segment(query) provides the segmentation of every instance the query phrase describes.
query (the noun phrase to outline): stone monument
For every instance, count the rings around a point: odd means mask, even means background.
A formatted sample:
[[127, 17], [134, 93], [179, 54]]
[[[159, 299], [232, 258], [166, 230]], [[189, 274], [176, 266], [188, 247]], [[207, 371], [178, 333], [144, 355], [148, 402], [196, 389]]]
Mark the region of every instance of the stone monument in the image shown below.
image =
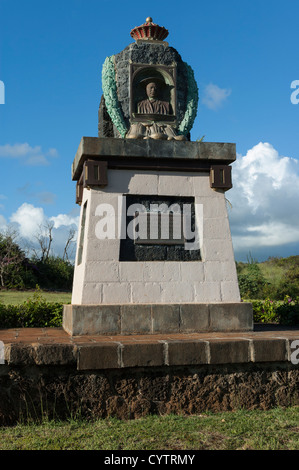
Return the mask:
[[102, 83], [103, 93], [99, 108], [98, 137], [83, 137], [72, 165], [72, 178], [76, 183], [76, 203], [81, 206], [81, 211], [71, 304], [64, 306], [63, 327], [71, 335], [116, 335], [243, 331], [251, 330], [253, 325], [251, 304], [241, 302], [226, 204], [225, 192], [232, 187], [230, 165], [236, 158], [235, 143], [191, 142], [190, 133], [197, 113], [198, 101], [198, 90], [193, 70], [165, 40], [169, 32], [148, 18], [145, 23], [130, 32], [134, 41], [118, 54], [106, 58], [102, 70]]

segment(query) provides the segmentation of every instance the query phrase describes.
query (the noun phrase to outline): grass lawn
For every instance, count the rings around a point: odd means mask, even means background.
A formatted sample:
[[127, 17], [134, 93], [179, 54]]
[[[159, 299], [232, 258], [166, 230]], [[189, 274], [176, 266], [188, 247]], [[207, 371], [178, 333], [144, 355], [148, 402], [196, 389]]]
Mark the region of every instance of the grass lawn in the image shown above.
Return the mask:
[[151, 416], [139, 419], [126, 421], [120, 421], [116, 419], [108, 419], [91, 422], [76, 420], [72, 420], [65, 422], [45, 422], [41, 424], [19, 424], [13, 427], [0, 427], [0, 450], [170, 450], [174, 451], [193, 450], [299, 450], [299, 407], [292, 407], [284, 409], [279, 408], [268, 411], [255, 410], [251, 411], [241, 410], [236, 412], [208, 413], [191, 416]]
[[[0, 302], [7, 305], [9, 304], [13, 305], [17, 305], [22, 303], [28, 299], [33, 297], [33, 296], [36, 291], [28, 291], [6, 290], [0, 290]], [[67, 303], [71, 302], [71, 292], [50, 292], [40, 290], [39, 294], [49, 302], [56, 302]]]

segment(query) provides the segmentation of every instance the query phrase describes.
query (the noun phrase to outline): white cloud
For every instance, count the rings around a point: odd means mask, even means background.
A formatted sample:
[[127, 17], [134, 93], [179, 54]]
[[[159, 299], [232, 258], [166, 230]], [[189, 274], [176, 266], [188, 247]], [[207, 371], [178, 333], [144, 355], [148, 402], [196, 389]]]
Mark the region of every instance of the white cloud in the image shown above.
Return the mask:
[[203, 93], [202, 99], [202, 103], [206, 105], [209, 109], [215, 110], [219, 108], [228, 97], [231, 93], [230, 89], [221, 88], [216, 85], [211, 83], [206, 86]]
[[[48, 217], [45, 214], [43, 208], [32, 205], [33, 204], [23, 203], [10, 218], [10, 224], [12, 228], [16, 229], [20, 237], [20, 244], [26, 246], [27, 249], [31, 250], [35, 248], [38, 252], [39, 247], [36, 237], [42, 235], [47, 237], [49, 233], [47, 227], [48, 223], [53, 223], [53, 227], [52, 234], [53, 238], [52, 249], [52, 253], [56, 255], [63, 255], [64, 247], [69, 236], [70, 228], [75, 230], [74, 242], [76, 240], [79, 217], [74, 214], [59, 214], [58, 216]], [[4, 217], [0, 215], [0, 229], [9, 228]], [[74, 255], [74, 250], [70, 249], [70, 254]]]
[[32, 166], [43, 166], [49, 164], [49, 158], [57, 157], [58, 153], [56, 149], [51, 148], [46, 152], [39, 146], [32, 147], [27, 143], [17, 143], [12, 145], [8, 144], [0, 146], [0, 157], [5, 158], [16, 159], [20, 159], [24, 164]]
[[233, 206], [229, 212], [233, 241], [236, 254], [243, 250], [252, 251], [270, 247], [280, 247], [290, 244], [299, 243], [299, 200], [298, 196], [299, 180], [299, 161], [293, 158], [280, 156], [276, 149], [268, 143], [259, 143], [247, 152], [245, 156], [238, 155], [236, 162], [232, 164], [233, 189], [228, 192], [226, 196]]
[[20, 143], [12, 145], [8, 144], [0, 146], [0, 157], [4, 157], [17, 158], [25, 156], [29, 153], [33, 154], [41, 151], [41, 147], [30, 147], [28, 143], [18, 144]]
[[48, 217], [45, 214], [43, 208], [39, 207], [35, 207], [33, 204], [23, 203], [17, 210], [10, 218], [10, 222], [16, 224], [21, 236], [26, 238], [31, 239], [39, 232], [40, 232], [41, 228], [52, 222], [54, 229], [58, 229], [62, 227], [77, 227], [79, 222], [79, 214], [78, 216], [71, 214], [60, 214], [56, 216]]
[[69, 226], [73, 225], [78, 226], [79, 222], [79, 216], [73, 216], [66, 214], [60, 214], [57, 216], [51, 217], [50, 219], [54, 224], [54, 228], [58, 228], [62, 226]]
[[27, 158], [24, 163], [29, 166], [45, 166], [49, 165], [49, 162], [45, 156], [41, 154], [36, 154], [38, 155], [32, 155]]
[[46, 223], [46, 218], [43, 209], [35, 207], [32, 205], [24, 202], [10, 218], [10, 222], [18, 224], [18, 229], [21, 236], [30, 239], [34, 237], [38, 233], [39, 229], [42, 225]]
[[47, 154], [48, 155], [54, 158], [58, 157], [58, 152], [55, 148], [51, 148], [51, 150], [50, 148]]

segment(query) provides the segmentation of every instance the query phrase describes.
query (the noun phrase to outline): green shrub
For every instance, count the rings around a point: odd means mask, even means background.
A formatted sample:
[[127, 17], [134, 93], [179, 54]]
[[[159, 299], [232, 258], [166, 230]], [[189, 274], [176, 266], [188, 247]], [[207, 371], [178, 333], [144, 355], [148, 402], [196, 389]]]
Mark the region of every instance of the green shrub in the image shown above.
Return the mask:
[[259, 323], [278, 323], [278, 318], [276, 310], [276, 302], [269, 299], [264, 300], [266, 301], [261, 300], [257, 301], [252, 301], [254, 320], [254, 322]]
[[72, 289], [74, 267], [72, 263], [57, 256], [50, 256], [47, 260], [43, 261], [36, 260], [34, 264], [35, 265], [37, 282], [40, 287], [46, 289], [59, 290], [68, 291]]
[[15, 235], [10, 233], [4, 234], [0, 233], [0, 286], [10, 288], [24, 288], [25, 284], [23, 278], [23, 276], [26, 271], [27, 260], [23, 251], [15, 241]]
[[0, 303], [0, 328], [13, 328], [36, 327], [60, 327], [62, 324], [62, 320], [63, 304], [56, 302], [47, 302], [37, 291], [32, 298], [19, 305], [5, 305]]
[[253, 262], [246, 265], [237, 265], [240, 293], [242, 297], [258, 299], [262, 299], [264, 296], [264, 292], [267, 285], [267, 282], [263, 275], [259, 266], [257, 262]]
[[289, 268], [286, 272], [283, 278], [278, 287], [278, 290], [282, 299], [286, 296], [291, 296], [292, 298], [297, 297], [299, 296], [299, 265], [293, 265], [289, 267]]
[[299, 325], [299, 299], [297, 298], [293, 299], [289, 296], [285, 296], [284, 301], [279, 301], [271, 300], [268, 298], [265, 300], [256, 300], [252, 301], [254, 321], [256, 323], [274, 323], [282, 325], [286, 325], [290, 326]]
[[298, 298], [294, 299], [292, 299], [289, 295], [285, 296], [284, 302], [277, 306], [277, 312], [279, 324], [284, 325], [299, 325], [299, 300]]

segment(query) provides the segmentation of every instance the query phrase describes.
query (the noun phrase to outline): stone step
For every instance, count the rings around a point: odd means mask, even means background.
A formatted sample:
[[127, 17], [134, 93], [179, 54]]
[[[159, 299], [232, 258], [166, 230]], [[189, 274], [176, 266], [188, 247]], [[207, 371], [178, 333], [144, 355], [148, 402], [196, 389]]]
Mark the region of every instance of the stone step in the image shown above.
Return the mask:
[[296, 357], [296, 349], [299, 350], [299, 328], [258, 327], [251, 332], [235, 333], [220, 333], [214, 332], [183, 334], [176, 334], [96, 336], [70, 336], [61, 328], [31, 328], [0, 330], [0, 338], [5, 348], [5, 364], [9, 366], [32, 365], [44, 366], [53, 365], [59, 366], [66, 365], [75, 367], [79, 370], [122, 369], [126, 368], [195, 365], [237, 364], [290, 362], [295, 358], [299, 359], [299, 352]]

